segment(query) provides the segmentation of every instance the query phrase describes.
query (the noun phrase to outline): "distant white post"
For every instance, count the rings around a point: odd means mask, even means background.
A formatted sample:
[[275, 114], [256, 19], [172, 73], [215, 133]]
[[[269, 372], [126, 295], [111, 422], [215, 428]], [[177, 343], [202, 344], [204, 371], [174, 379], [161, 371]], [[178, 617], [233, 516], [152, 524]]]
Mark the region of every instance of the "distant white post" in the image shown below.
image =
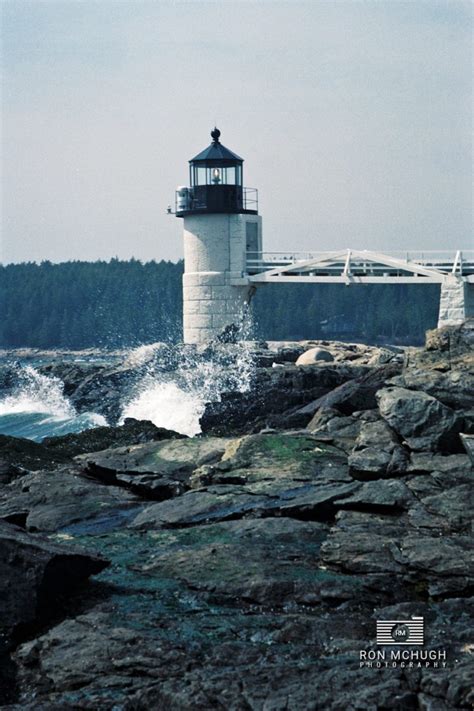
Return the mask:
[[445, 277], [441, 285], [440, 302], [438, 324], [438, 328], [463, 324], [467, 318], [474, 318], [474, 284], [469, 282], [461, 277], [455, 276], [452, 274]]

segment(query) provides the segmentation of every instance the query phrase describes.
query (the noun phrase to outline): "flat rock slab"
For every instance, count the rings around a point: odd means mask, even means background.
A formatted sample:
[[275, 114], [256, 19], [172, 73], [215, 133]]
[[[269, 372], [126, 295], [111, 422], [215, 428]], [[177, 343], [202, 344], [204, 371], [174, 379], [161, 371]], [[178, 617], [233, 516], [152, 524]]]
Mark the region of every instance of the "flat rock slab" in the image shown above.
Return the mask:
[[365, 483], [352, 494], [337, 504], [339, 508], [355, 508], [361, 510], [375, 510], [379, 512], [387, 511], [395, 513], [396, 511], [400, 512], [409, 508], [416, 500], [410, 488], [403, 482], [396, 479], [390, 480], [370, 481]]
[[111, 484], [116, 474], [120, 472], [144, 474], [154, 474], [160, 476], [188, 475], [196, 468], [203, 464], [220, 460], [231, 440], [223, 438], [205, 437], [199, 437], [148, 443], [125, 447], [112, 448], [92, 454], [79, 455], [76, 459], [89, 473], [100, 478], [107, 478]]
[[218, 601], [223, 604], [234, 605], [238, 599], [248, 604], [259, 604], [273, 609], [287, 605], [316, 605], [323, 601], [341, 601], [352, 597], [357, 587], [362, 592], [364, 585], [363, 578], [348, 578], [328, 571], [320, 567], [318, 554], [320, 546], [329, 529], [324, 523], [304, 522], [283, 517], [270, 519], [230, 521], [202, 527], [180, 537], [181, 545], [168, 547], [164, 552], [159, 550], [146, 561], [137, 561], [132, 568], [151, 577], [178, 579], [194, 591], [202, 592], [208, 601]]
[[274, 433], [250, 435], [235, 439], [230, 442], [220, 462], [214, 465], [208, 465], [196, 470], [192, 479], [192, 485], [237, 483], [246, 484], [268, 481], [277, 485], [280, 479], [292, 479], [300, 481], [326, 480], [337, 481], [352, 481], [348, 475], [346, 456], [341, 450], [304, 431], [300, 434]]
[[472, 556], [472, 540], [467, 536], [456, 534], [434, 537], [431, 531], [413, 528], [401, 519], [390, 520], [386, 517], [375, 516], [357, 512], [341, 512], [338, 516], [338, 525], [333, 527], [321, 550], [321, 559], [333, 569], [354, 574], [376, 574], [382, 576], [386, 584], [390, 584], [394, 587], [406, 585], [416, 591], [436, 597], [457, 595], [462, 597], [470, 591], [474, 582], [474, 560]]
[[[407, 467], [407, 473], [438, 472], [442, 472], [448, 474], [455, 472], [464, 473], [472, 480], [472, 467], [474, 463], [471, 462], [467, 454], [459, 454], [445, 455], [428, 452], [412, 452], [410, 455], [410, 460]], [[461, 438], [466, 435], [460, 435]]]
[[181, 527], [203, 524], [209, 522], [243, 517], [245, 514], [262, 510], [267, 502], [265, 498], [259, 498], [247, 493], [242, 489], [229, 487], [223, 487], [218, 493], [205, 491], [190, 491], [177, 498], [151, 505], [138, 515], [130, 525], [134, 528], [142, 529], [168, 527]]
[[51, 471], [44, 471], [28, 474], [16, 479], [0, 489], [0, 519], [20, 524], [30, 531], [53, 532], [81, 522], [91, 523], [95, 520], [100, 520], [99, 526], [106, 529], [108, 518], [112, 526], [114, 517], [121, 513], [126, 518], [127, 511], [133, 510], [135, 514], [142, 501], [133, 494], [117, 487], [104, 486], [93, 480], [85, 478], [75, 467], [67, 467]]
[[403, 506], [409, 494], [409, 490], [401, 492], [395, 487], [387, 487], [388, 491], [371, 490], [356, 482], [343, 483], [339, 482], [299, 485], [288, 480], [285, 485], [269, 487], [266, 494], [259, 485], [257, 490], [252, 486], [218, 486], [202, 490], [190, 491], [179, 497], [149, 506], [139, 513], [130, 525], [133, 528], [185, 527], [216, 521], [240, 518], [247, 516], [292, 516], [298, 519], [322, 521], [331, 521], [339, 509], [344, 507], [363, 508], [377, 507], [392, 510]]
[[198, 467], [210, 462], [219, 462], [231, 440], [208, 437], [210, 438], [184, 438], [108, 449], [96, 453], [80, 455], [75, 460], [87, 475], [104, 483], [127, 488], [133, 493], [146, 499], [161, 501], [182, 494], [190, 488], [189, 481], [192, 474]]

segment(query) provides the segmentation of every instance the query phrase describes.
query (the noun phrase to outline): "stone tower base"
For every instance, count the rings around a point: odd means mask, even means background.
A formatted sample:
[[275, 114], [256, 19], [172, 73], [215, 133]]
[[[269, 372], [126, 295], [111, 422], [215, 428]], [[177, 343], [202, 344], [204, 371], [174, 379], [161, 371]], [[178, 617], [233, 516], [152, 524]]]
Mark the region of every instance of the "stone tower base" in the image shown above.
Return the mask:
[[183, 275], [183, 324], [184, 342], [198, 344], [208, 342], [220, 336], [227, 327], [240, 324], [248, 304], [251, 287], [246, 282], [239, 274], [234, 276], [233, 281], [240, 281], [241, 285], [231, 284], [231, 273], [217, 272], [204, 273]]
[[185, 272], [183, 276], [183, 330], [184, 342], [199, 344], [208, 342], [220, 336], [225, 330], [241, 323], [250, 296], [254, 288], [249, 282], [246, 272], [247, 254], [261, 252], [261, 217], [254, 214], [242, 214], [210, 214], [184, 216], [184, 242]]

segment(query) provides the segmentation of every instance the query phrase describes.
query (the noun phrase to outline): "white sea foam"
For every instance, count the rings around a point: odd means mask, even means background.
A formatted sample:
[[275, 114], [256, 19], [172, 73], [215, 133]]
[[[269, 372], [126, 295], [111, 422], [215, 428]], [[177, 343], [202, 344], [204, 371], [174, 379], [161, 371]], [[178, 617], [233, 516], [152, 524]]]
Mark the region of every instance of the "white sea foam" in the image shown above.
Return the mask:
[[124, 405], [121, 415], [121, 423], [128, 417], [143, 420], [150, 420], [157, 426], [171, 429], [190, 436], [197, 434], [201, 431], [200, 419], [203, 414], [207, 403], [220, 401], [222, 392], [244, 392], [249, 390], [254, 366], [249, 347], [244, 344], [240, 344], [227, 351], [217, 349], [206, 357], [188, 352], [182, 356], [182, 360], [177, 370], [166, 373], [154, 373], [151, 367], [138, 384], [131, 398]]
[[14, 393], [0, 400], [0, 415], [24, 413], [47, 413], [53, 416], [64, 418], [74, 417], [77, 413], [63, 393], [63, 383], [57, 378], [43, 375], [30, 366], [26, 366], [21, 372], [17, 389]]
[[61, 435], [70, 432], [77, 432], [94, 427], [108, 425], [106, 420], [101, 414], [90, 412], [78, 414], [67, 398], [63, 393], [63, 383], [57, 378], [41, 374], [31, 366], [27, 366], [19, 370], [17, 387], [13, 393], [0, 400], [0, 433], [21, 437], [39, 441], [44, 437]]
[[146, 364], [152, 360], [157, 352], [163, 345], [162, 343], [158, 342], [156, 343], [143, 345], [133, 349], [129, 352], [125, 361], [125, 364], [134, 367], [139, 367]]
[[157, 382], [151, 377], [141, 382], [141, 390], [124, 408], [122, 412], [122, 423], [125, 418], [130, 417], [140, 420], [150, 420], [157, 426], [176, 431], [191, 436], [200, 432], [199, 420], [204, 411], [205, 403], [193, 393], [184, 391], [175, 382]]

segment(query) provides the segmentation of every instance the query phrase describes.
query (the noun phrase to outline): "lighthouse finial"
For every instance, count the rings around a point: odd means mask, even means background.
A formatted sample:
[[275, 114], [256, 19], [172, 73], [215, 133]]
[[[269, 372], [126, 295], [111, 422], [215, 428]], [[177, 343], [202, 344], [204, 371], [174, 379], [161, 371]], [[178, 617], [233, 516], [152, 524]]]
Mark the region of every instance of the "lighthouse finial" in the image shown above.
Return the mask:
[[221, 134], [220, 130], [216, 127], [214, 127], [210, 134], [214, 142], [217, 143], [219, 142], [219, 138]]

